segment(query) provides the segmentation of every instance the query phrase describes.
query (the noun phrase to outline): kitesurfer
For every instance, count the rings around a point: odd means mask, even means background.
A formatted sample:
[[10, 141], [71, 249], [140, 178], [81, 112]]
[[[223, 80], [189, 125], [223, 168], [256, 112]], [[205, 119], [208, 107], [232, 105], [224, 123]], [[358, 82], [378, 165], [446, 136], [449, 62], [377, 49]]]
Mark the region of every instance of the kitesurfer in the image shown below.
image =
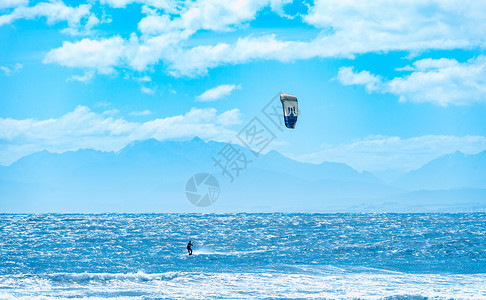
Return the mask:
[[193, 244], [190, 240], [189, 243], [187, 245], [188, 254], [191, 255], [192, 255], [192, 251], [193, 253], [192, 248]]

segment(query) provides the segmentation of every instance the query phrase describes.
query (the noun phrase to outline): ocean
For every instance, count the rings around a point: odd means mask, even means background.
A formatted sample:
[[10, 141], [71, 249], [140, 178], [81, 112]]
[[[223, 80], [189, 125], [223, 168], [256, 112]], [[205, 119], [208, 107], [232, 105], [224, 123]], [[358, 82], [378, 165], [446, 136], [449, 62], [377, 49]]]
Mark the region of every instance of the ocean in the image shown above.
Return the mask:
[[[305, 298], [324, 299], [486, 299], [486, 213], [446, 214], [242, 214], [52, 214], [28, 215], [0, 214], [0, 299], [238, 299], [242, 298], [261, 299], [301, 299]], [[186, 245], [191, 240], [194, 244], [194, 256], [187, 255]]]

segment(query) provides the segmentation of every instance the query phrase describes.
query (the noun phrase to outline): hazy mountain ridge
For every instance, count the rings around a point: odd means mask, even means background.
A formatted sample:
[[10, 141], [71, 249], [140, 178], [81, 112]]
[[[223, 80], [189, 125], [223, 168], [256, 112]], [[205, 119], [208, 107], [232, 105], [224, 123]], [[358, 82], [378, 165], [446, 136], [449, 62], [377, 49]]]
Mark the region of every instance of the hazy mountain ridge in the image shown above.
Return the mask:
[[472, 155], [468, 155], [460, 152], [456, 152], [452, 154], [445, 155], [431, 161], [420, 168], [410, 172], [393, 183], [397, 186], [412, 190], [435, 190], [448, 189], [471, 188], [486, 188], [486, 151]]
[[[447, 199], [444, 205], [480, 210], [486, 208], [486, 190], [481, 179], [486, 177], [482, 167], [486, 164], [486, 151], [479, 155], [471, 156], [456, 153], [433, 161], [401, 178], [392, 185], [387, 184], [370, 173], [357, 171], [345, 164], [325, 162], [318, 165], [303, 163], [290, 159], [275, 151], [256, 156], [246, 148], [234, 144], [236, 150], [246, 154], [251, 161], [233, 182], [212, 162], [226, 143], [206, 142], [196, 138], [188, 142], [167, 141], [162, 142], [152, 139], [132, 143], [115, 153], [84, 149], [57, 154], [43, 151], [27, 156], [7, 167], [0, 168], [0, 209], [5, 212], [114, 212], [201, 211], [186, 200], [184, 191], [187, 180], [196, 173], [205, 172], [214, 174], [221, 184], [221, 195], [217, 202], [210, 207], [210, 211], [387, 211], [441, 207], [440, 198]], [[461, 175], [463, 179], [455, 184], [438, 186], [444, 172]], [[430, 187], [425, 186], [427, 175], [432, 179]], [[420, 191], [434, 189], [443, 191], [432, 192]], [[468, 176], [477, 176], [468, 180]]]

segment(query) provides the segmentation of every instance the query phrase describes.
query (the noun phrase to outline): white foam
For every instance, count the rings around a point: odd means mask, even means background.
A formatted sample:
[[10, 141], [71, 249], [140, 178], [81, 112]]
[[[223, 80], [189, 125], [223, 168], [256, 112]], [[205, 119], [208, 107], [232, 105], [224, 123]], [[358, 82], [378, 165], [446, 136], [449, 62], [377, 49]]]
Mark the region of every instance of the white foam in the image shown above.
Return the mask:
[[416, 274], [373, 272], [353, 273], [335, 272], [330, 268], [315, 275], [310, 274], [286, 273], [197, 273], [173, 272], [154, 274], [146, 274], [142, 272], [125, 274], [95, 273], [86, 273], [78, 274], [62, 273], [47, 275], [32, 275], [0, 276], [0, 299], [51, 299], [80, 298], [88, 299], [123, 298], [137, 299], [170, 298], [212, 299], [217, 298], [322, 298], [345, 299], [351, 298], [370, 299], [391, 297], [404, 298], [416, 296], [438, 299], [486, 299], [486, 274], [455, 275], [451, 274]]
[[220, 251], [200, 250], [194, 250], [192, 255], [224, 255], [228, 256], [233, 255], [239, 256], [237, 255], [245, 255], [255, 253], [265, 252], [269, 250], [262, 250], [242, 251], [228, 251], [224, 252]]

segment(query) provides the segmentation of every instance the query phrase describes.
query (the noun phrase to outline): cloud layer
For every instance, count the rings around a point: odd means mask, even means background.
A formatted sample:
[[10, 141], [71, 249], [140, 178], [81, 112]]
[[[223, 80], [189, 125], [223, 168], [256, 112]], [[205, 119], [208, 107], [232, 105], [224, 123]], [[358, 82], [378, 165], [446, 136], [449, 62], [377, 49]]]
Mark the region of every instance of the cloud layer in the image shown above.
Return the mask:
[[394, 136], [370, 136], [364, 139], [357, 140], [352, 142], [338, 145], [323, 145], [322, 150], [312, 153], [293, 157], [304, 162], [320, 163], [324, 161], [338, 162], [342, 162], [347, 164], [358, 170], [375, 171], [381, 171], [390, 169], [394, 169], [408, 171], [419, 168], [426, 163], [442, 155], [453, 153], [459, 151], [468, 154], [474, 154], [486, 150], [486, 137], [482, 136], [463, 136], [426, 135], [422, 136], [405, 139]]
[[401, 69], [412, 72], [408, 75], [394, 78], [390, 80], [386, 80], [367, 71], [355, 72], [352, 67], [340, 67], [337, 79], [344, 85], [363, 85], [369, 93], [373, 92], [390, 93], [398, 96], [400, 101], [404, 102], [408, 101], [413, 102], [428, 102], [442, 106], [453, 105], [468, 105], [476, 103], [486, 103], [486, 57], [481, 55], [464, 63], [460, 63], [453, 59], [425, 59], [414, 62], [412, 66], [407, 66]]
[[33, 6], [27, 6], [28, 1], [23, 1], [7, 0], [7, 2], [0, 5], [0, 9], [5, 8], [14, 7], [13, 11], [9, 13], [0, 16], [0, 26], [10, 24], [19, 19], [28, 19], [45, 18], [48, 25], [60, 22], [66, 22], [70, 31], [66, 32], [75, 33], [82, 27], [88, 30], [100, 22], [98, 18], [91, 11], [91, 4], [82, 4], [77, 7], [71, 7], [58, 0], [54, 0], [49, 2], [40, 2]]
[[[0, 164], [6, 165], [24, 156], [37, 151], [46, 150], [59, 153], [84, 148], [89, 148], [106, 151], [115, 151], [122, 148], [132, 141], [153, 138], [160, 140], [199, 137], [206, 140], [225, 142], [235, 138], [236, 133], [228, 127], [240, 123], [240, 114], [238, 109], [229, 110], [220, 114], [213, 108], [199, 109], [193, 108], [185, 114], [170, 117], [153, 119], [143, 123], [127, 121], [120, 117], [114, 117], [118, 111], [112, 110], [101, 113], [97, 113], [84, 106], [78, 106], [75, 110], [64, 115], [57, 119], [40, 120], [30, 119], [19, 120], [7, 118], [0, 118]], [[133, 115], [148, 115], [151, 111], [143, 111]]]
[[351, 0], [347, 1], [335, 0], [317, 0], [307, 16], [303, 16], [306, 22], [317, 27], [330, 29], [330, 33], [327, 37], [327, 44], [342, 45], [340, 51], [346, 54], [346, 48], [351, 53], [361, 53], [398, 50], [411, 51], [421, 51], [427, 49], [451, 49], [475, 46], [484, 46], [485, 41], [486, 25], [480, 21], [486, 17], [486, 3], [479, 1], [469, 1], [468, 5], [452, 0], [428, 0], [424, 1], [408, 0], [383, 0], [369, 1]]
[[4, 72], [5, 76], [10, 76], [15, 73], [19, 71], [23, 66], [22, 64], [18, 63], [15, 64], [11, 66], [0, 66], [0, 70], [1, 70]]
[[[214, 0], [181, 2], [157, 1], [105, 0], [104, 4], [121, 7], [131, 3], [144, 3], [142, 10], [145, 15], [138, 24], [138, 32], [134, 32], [128, 40], [116, 36], [101, 38], [90, 38], [75, 42], [66, 42], [60, 47], [49, 52], [45, 61], [71, 67], [95, 69], [102, 73], [112, 72], [116, 68], [129, 68], [140, 71], [162, 62], [168, 72], [175, 76], [193, 76], [206, 73], [208, 69], [222, 65], [244, 63], [259, 59], [285, 61], [318, 57], [353, 57], [354, 55], [373, 52], [404, 51], [415, 53], [431, 49], [461, 49], [486, 46], [486, 3], [479, 1], [468, 2], [468, 6], [456, 1], [430, 1], [380, 0], [371, 2], [330, 0], [316, 1], [302, 17], [302, 21], [321, 31], [310, 41], [291, 40], [273, 35], [253, 35], [246, 30], [248, 22], [254, 19], [263, 10], [269, 8], [284, 18], [284, 9], [287, 1], [269, 1], [259, 0], [237, 1]], [[235, 41], [203, 44], [192, 38], [200, 30], [216, 32], [238, 30], [242, 32]], [[79, 22], [79, 17], [72, 19], [72, 23]]]
[[229, 84], [223, 84], [205, 91], [200, 95], [196, 97], [196, 100], [202, 102], [216, 101], [231, 94], [233, 90], [237, 89], [241, 89], [241, 85]]

